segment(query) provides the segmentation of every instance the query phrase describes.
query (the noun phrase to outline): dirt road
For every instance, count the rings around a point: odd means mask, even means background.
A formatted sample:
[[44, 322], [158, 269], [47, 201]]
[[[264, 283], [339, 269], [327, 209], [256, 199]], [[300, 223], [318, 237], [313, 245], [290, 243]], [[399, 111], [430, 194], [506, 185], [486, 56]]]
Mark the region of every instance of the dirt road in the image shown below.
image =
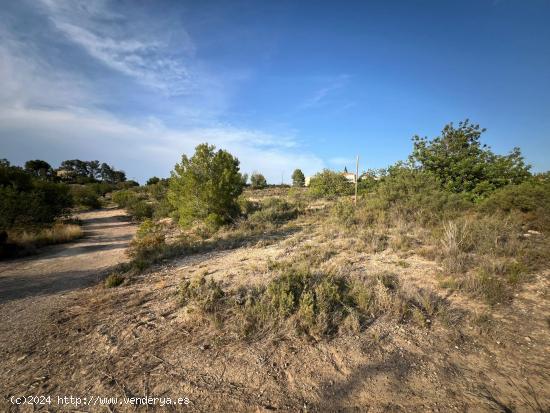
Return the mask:
[[105, 271], [117, 264], [126, 260], [125, 250], [135, 231], [136, 227], [122, 209], [106, 209], [78, 214], [83, 223], [84, 237], [76, 242], [48, 247], [38, 255], [17, 260], [0, 263], [0, 331], [0, 351], [9, 342], [10, 347], [18, 342], [31, 339], [39, 329], [47, 328], [48, 315], [57, 308], [65, 307], [76, 290], [98, 282]]

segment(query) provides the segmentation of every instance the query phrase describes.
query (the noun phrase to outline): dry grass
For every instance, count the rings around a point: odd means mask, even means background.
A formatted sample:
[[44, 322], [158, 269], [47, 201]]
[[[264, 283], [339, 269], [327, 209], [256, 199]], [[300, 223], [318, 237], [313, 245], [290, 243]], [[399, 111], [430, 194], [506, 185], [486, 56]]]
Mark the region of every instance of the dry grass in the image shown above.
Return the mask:
[[24, 231], [9, 234], [9, 241], [20, 246], [27, 247], [37, 247], [47, 245], [63, 243], [71, 241], [83, 237], [83, 231], [80, 226], [73, 224], [69, 224], [57, 223], [50, 228], [46, 228], [36, 231]]

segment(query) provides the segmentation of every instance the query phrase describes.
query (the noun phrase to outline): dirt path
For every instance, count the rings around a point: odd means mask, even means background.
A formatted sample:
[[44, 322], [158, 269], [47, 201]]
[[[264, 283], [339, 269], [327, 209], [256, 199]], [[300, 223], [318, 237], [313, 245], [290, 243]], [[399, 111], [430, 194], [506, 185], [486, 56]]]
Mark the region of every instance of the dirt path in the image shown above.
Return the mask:
[[77, 290], [97, 282], [106, 270], [117, 264], [126, 260], [125, 250], [136, 229], [122, 209], [105, 209], [78, 214], [78, 218], [82, 219], [85, 236], [76, 242], [48, 247], [38, 255], [22, 259], [0, 263], [0, 329], [0, 353], [6, 344], [13, 346], [37, 336], [37, 331], [49, 327], [46, 321], [52, 312], [67, 305], [68, 301]]

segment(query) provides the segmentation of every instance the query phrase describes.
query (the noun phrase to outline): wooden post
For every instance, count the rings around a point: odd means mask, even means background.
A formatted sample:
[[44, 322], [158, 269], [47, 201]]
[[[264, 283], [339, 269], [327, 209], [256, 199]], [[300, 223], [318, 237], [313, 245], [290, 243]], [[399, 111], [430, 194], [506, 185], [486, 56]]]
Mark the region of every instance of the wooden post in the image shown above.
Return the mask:
[[355, 189], [354, 204], [356, 207], [357, 203], [357, 198], [358, 184], [358, 180], [359, 176], [358, 173], [359, 167], [358, 169], [359, 161], [359, 157], [357, 154], [356, 161], [356, 165], [355, 184]]

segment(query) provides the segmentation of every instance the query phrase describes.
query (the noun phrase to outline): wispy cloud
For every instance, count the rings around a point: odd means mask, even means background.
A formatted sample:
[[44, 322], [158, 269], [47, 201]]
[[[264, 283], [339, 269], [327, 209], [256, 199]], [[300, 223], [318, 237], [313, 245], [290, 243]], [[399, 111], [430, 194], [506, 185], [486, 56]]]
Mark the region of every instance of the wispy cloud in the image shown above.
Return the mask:
[[[295, 134], [276, 134], [244, 126], [236, 127], [219, 115], [228, 96], [224, 80], [193, 67], [195, 44], [178, 22], [171, 25], [177, 35], [175, 39], [159, 34], [154, 24], [144, 25], [141, 16], [132, 19], [116, 11], [108, 2], [64, 1], [42, 0], [41, 16], [53, 24], [44, 27], [44, 33], [23, 36], [11, 25], [0, 25], [0, 80], [4, 86], [0, 90], [0, 139], [3, 155], [18, 163], [33, 158], [41, 158], [56, 163], [64, 159], [83, 158], [104, 160], [126, 170], [129, 176], [142, 180], [152, 175], [166, 176], [183, 153], [190, 154], [198, 143], [206, 142], [228, 150], [239, 158], [243, 172], [259, 170], [272, 182], [280, 182], [282, 172], [288, 182], [293, 170], [298, 167], [311, 174], [323, 168], [324, 164], [320, 158], [304, 150]], [[82, 69], [87, 62], [80, 61], [72, 68], [70, 59], [52, 59], [60, 49], [67, 53], [67, 45], [89, 55], [89, 61], [99, 62], [112, 70], [116, 80], [116, 93], [105, 86], [105, 79]], [[50, 39], [57, 41], [59, 32], [70, 41], [64, 45], [51, 44]], [[122, 110], [112, 110], [112, 102], [122, 96]], [[141, 98], [139, 112], [133, 113], [133, 97]], [[192, 122], [173, 122], [180, 118], [193, 118]], [[137, 89], [134, 80], [148, 87]], [[172, 41], [185, 40], [175, 48]], [[167, 96], [176, 93], [186, 96]]]
[[332, 78], [327, 81], [325, 81], [323, 86], [319, 88], [299, 106], [299, 109], [303, 110], [312, 108], [320, 106], [326, 102], [328, 97], [333, 93], [342, 88], [346, 86], [349, 80], [349, 76], [344, 74]]
[[[195, 46], [189, 35], [180, 24], [174, 24], [170, 27], [156, 28], [144, 15], [130, 16], [114, 12], [104, 1], [92, 2], [77, 0], [58, 1], [42, 0], [45, 11], [56, 29], [64, 35], [68, 40], [81, 47], [91, 56], [112, 69], [132, 77], [141, 83], [170, 95], [179, 95], [190, 91], [193, 86], [193, 76], [187, 62], [195, 52]], [[178, 46], [176, 50], [170, 47], [175, 41]], [[171, 35], [167, 36], [168, 31]]]

